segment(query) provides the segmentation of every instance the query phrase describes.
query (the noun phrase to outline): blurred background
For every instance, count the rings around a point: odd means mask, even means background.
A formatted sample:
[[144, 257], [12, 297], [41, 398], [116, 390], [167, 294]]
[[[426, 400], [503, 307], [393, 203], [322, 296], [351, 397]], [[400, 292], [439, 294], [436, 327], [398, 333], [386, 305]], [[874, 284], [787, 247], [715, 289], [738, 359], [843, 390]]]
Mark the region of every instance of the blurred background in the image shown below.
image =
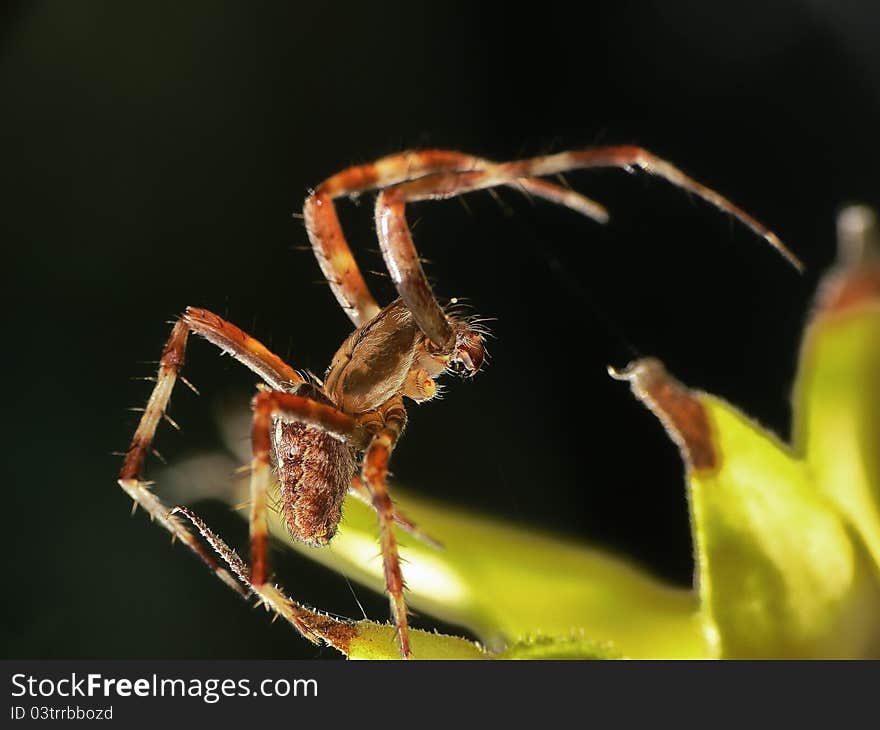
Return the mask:
[[[410, 147], [438, 145], [503, 159], [596, 144], [640, 143], [725, 194], [774, 229], [808, 266], [802, 277], [743, 226], [661, 181], [610, 170], [568, 174], [571, 185], [609, 206], [613, 220], [604, 227], [510, 192], [415, 206], [408, 213], [440, 298], [467, 297], [479, 313], [495, 318], [490, 367], [471, 382], [449, 382], [444, 400], [410, 409], [411, 424], [394, 458], [395, 480], [411, 490], [613, 549], [679, 586], [690, 584], [693, 568], [681, 460], [658, 424], [604, 369], [644, 355], [658, 356], [684, 383], [722, 395], [786, 439], [800, 330], [817, 280], [834, 255], [834, 213], [848, 201], [879, 202], [880, 11], [870, 2], [657, 2], [581, 3], [578, 13], [546, 2], [525, 13], [473, 3], [286, 3], [6, 2], [0, 21], [0, 235], [2, 239], [4, 546], [3, 656], [17, 658], [330, 657], [238, 599], [141, 514], [130, 519], [130, 502], [114, 482], [125, 449], [150, 386], [130, 377], [151, 375], [174, 317], [188, 304], [213, 309], [264, 341], [295, 365], [321, 373], [351, 326], [321, 278], [297, 213], [309, 188], [340, 168]], [[221, 396], [251, 394], [255, 378], [202, 341], [192, 340], [185, 373], [203, 395], [178, 390], [169, 412], [184, 430], [160, 429], [157, 446], [170, 462], [219, 445], [213, 406]], [[348, 616], [388, 617], [384, 598], [295, 556], [274, 552], [278, 577], [300, 601]], [[368, 199], [340, 206], [350, 242], [365, 270], [381, 271]], [[217, 500], [196, 507], [218, 532], [239, 548], [247, 542], [245, 522]], [[394, 297], [387, 278], [369, 278], [382, 303]], [[416, 626], [452, 630], [418, 615]]]

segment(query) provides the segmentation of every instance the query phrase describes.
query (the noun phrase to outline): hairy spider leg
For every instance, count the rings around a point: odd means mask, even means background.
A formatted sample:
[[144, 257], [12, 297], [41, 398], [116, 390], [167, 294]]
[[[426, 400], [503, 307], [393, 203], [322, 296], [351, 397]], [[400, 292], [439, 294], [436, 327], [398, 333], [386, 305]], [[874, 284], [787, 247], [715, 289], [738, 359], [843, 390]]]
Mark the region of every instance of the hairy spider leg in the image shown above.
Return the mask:
[[[464, 172], [482, 169], [495, 164], [490, 161], [455, 151], [432, 149], [406, 152], [387, 156], [372, 163], [350, 167], [325, 180], [307, 198], [304, 204], [304, 220], [314, 253], [336, 299], [355, 325], [360, 326], [374, 317], [380, 310], [363, 277], [343, 233], [333, 201], [341, 196], [350, 196], [439, 172]], [[582, 195], [563, 186], [544, 180], [526, 177], [509, 179], [503, 184], [517, 187], [529, 194], [569, 208], [603, 223], [607, 221], [608, 213], [603, 207]]]
[[642, 170], [696, 195], [722, 211], [732, 215], [773, 246], [800, 271], [802, 264], [772, 231], [719, 193], [693, 179], [668, 162], [639, 147], [618, 146], [576, 150], [511, 162], [487, 165], [470, 171], [440, 172], [397, 184], [380, 192], [375, 205], [376, 226], [382, 253], [394, 284], [425, 335], [438, 347], [448, 347], [453, 337], [451, 328], [429, 285], [413, 242], [411, 232], [405, 217], [405, 206], [407, 202], [455, 197], [468, 192], [509, 184], [524, 177], [550, 175], [578, 169], [605, 167]]
[[223, 351], [231, 355], [260, 377], [268, 386], [275, 390], [290, 391], [305, 382], [298, 372], [260, 342], [229, 322], [207, 310], [188, 307], [182, 318], [192, 331], [200, 335]]
[[173, 515], [181, 514], [198, 530], [204, 539], [223, 560], [241, 582], [256, 594], [267, 608], [286, 620], [307, 639], [317, 645], [322, 640], [332, 643], [326, 631], [321, 628], [329, 622], [326, 618], [287, 597], [278, 587], [270, 584], [257, 585], [252, 582], [249, 569], [239, 556], [188, 507], [178, 506], [171, 511]]
[[[394, 521], [399, 527], [407, 532], [420, 541], [432, 547], [439, 549], [443, 548], [442, 542], [425, 533], [416, 523], [400, 510], [394, 507]], [[357, 476], [354, 476], [348, 491], [349, 494], [365, 504], [372, 506], [373, 502], [371, 494], [364, 481]]]
[[141, 471], [146, 454], [152, 443], [159, 422], [165, 415], [172, 392], [182, 366], [189, 332], [194, 332], [204, 337], [221, 349], [228, 353], [258, 375], [273, 389], [285, 390], [304, 382], [294, 369], [285, 363], [261, 343], [221, 317], [206, 310], [188, 307], [174, 326], [162, 354], [156, 382], [126, 455], [119, 479], [137, 479]]
[[242, 589], [227, 571], [218, 564], [193, 535], [148, 488], [149, 484], [140, 478], [146, 455], [151, 447], [159, 421], [165, 418], [169, 400], [183, 364], [188, 335], [191, 331], [200, 334], [231, 354], [274, 387], [289, 387], [291, 383], [303, 382], [293, 369], [255, 340], [233, 325], [207, 310], [188, 308], [184, 314], [174, 325], [161, 357], [156, 382], [126, 454], [118, 479], [119, 484], [151, 517], [194, 552], [222, 580], [241, 594]]
[[385, 581], [393, 618], [398, 634], [400, 651], [403, 658], [410, 658], [411, 654], [408, 633], [408, 616], [403, 592], [405, 587], [400, 562], [399, 550], [393, 529], [394, 509], [386, 483], [390, 456], [406, 424], [406, 416], [401, 397], [397, 396], [389, 402], [384, 413], [385, 426], [373, 436], [364, 458], [362, 469], [362, 478], [371, 495], [373, 505], [378, 517]]

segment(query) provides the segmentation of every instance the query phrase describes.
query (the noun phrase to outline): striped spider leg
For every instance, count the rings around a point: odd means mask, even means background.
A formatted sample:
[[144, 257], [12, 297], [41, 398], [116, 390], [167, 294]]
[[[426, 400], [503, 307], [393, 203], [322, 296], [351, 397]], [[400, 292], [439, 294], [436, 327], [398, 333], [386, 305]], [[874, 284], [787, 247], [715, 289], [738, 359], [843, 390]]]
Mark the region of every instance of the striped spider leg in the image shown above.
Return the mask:
[[[458, 174], [487, 168], [495, 164], [485, 159], [450, 150], [433, 149], [412, 151], [390, 155], [368, 164], [350, 167], [328, 178], [307, 197], [304, 206], [304, 219], [315, 256], [340, 305], [356, 326], [361, 326], [376, 315], [380, 308], [367, 286], [345, 239], [334, 205], [335, 198], [354, 196], [436, 173]], [[608, 214], [604, 207], [580, 194], [563, 186], [533, 177], [524, 177], [501, 183], [518, 188], [530, 195], [564, 206], [602, 223], [607, 222]]]
[[802, 264], [774, 233], [729, 199], [690, 177], [670, 163], [637, 146], [612, 146], [575, 150], [499, 164], [456, 151], [437, 149], [417, 150], [390, 155], [368, 164], [352, 166], [328, 178], [309, 195], [304, 204], [304, 219], [315, 256], [338, 302], [357, 327], [378, 314], [379, 306], [369, 290], [342, 232], [333, 201], [341, 197], [356, 197], [367, 191], [380, 190], [376, 205], [376, 225], [383, 256], [396, 288], [423, 330], [437, 347], [449, 343], [450, 327], [426, 280], [404, 216], [406, 202], [455, 197], [472, 191], [503, 186], [515, 186], [533, 195], [569, 208], [603, 223], [609, 218], [606, 210], [600, 205], [571, 190], [539, 178], [580, 169], [607, 168], [642, 171], [664, 179], [738, 219], [777, 250], [800, 271]]

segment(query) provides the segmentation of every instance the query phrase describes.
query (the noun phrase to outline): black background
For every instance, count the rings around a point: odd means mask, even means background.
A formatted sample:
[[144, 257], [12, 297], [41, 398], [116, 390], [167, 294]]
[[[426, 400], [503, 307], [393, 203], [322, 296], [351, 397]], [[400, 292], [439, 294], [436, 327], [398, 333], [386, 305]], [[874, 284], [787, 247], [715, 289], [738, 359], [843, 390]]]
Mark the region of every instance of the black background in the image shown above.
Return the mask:
[[[113, 482], [120, 461], [110, 453], [125, 447], [149, 387], [128, 377], [149, 374], [173, 319], [186, 305], [204, 306], [228, 317], [302, 367], [321, 372], [350, 325], [321, 279], [296, 213], [309, 186], [347, 165], [413, 146], [445, 146], [501, 159], [602, 143], [640, 143], [728, 195], [778, 232], [809, 266], [802, 277], [739, 223], [659, 181], [610, 170], [569, 175], [571, 184], [609, 206], [613, 220], [606, 228], [505, 191], [501, 207], [486, 193], [410, 209], [415, 235], [441, 298], [465, 296], [493, 322], [492, 365], [471, 382], [450, 381], [446, 399], [415, 409], [393, 465], [397, 480], [414, 490], [611, 547], [681, 586], [690, 583], [693, 566], [680, 458], [656, 422], [604, 368], [654, 354], [685, 382], [726, 397], [786, 438], [799, 332], [817, 277], [833, 256], [835, 212], [848, 201], [877, 202], [880, 13], [869, 2], [664, 2], [535, 5], [526, 11], [470, 3], [392, 4], [20, 2], [5, 5], [0, 34], [0, 233], [2, 237], [4, 546], [3, 646], [6, 657], [329, 657], [239, 601], [141, 515], [129, 520], [129, 502]], [[184, 433], [160, 432], [158, 448], [171, 460], [217, 444], [208, 406], [224, 391], [248, 392], [254, 378], [196, 341], [186, 371], [204, 395], [176, 394], [171, 411]], [[345, 578], [277, 553], [274, 564], [297, 598], [354, 617], [360, 613]], [[364, 268], [381, 269], [368, 202], [344, 208], [343, 221]], [[242, 545], [246, 525], [218, 501], [197, 508], [231, 542]], [[372, 619], [387, 616], [384, 598], [354, 587]], [[383, 303], [393, 295], [386, 279], [371, 278]]]

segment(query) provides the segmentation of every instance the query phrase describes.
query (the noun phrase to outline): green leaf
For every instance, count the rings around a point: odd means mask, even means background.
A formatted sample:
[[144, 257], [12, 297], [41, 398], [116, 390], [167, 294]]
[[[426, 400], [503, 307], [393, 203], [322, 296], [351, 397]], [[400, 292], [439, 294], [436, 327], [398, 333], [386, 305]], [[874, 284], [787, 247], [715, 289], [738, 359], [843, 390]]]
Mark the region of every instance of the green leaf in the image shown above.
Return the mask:
[[873, 212], [859, 206], [845, 210], [838, 223], [841, 251], [838, 265], [825, 277], [803, 342], [794, 399], [794, 446], [788, 447], [721, 399], [687, 389], [668, 376], [657, 361], [639, 361], [625, 373], [638, 397], [656, 413], [680, 447], [687, 466], [687, 478], [699, 570], [699, 589], [707, 636], [715, 654], [726, 657], [876, 657], [880, 641], [880, 588], [877, 569], [880, 564], [880, 440], [880, 246]]
[[[576, 636], [553, 637], [545, 636], [535, 637], [514, 643], [502, 652], [494, 655], [484, 651], [477, 645], [465, 639], [417, 630], [410, 630], [410, 636], [414, 657], [421, 660], [450, 659], [463, 660], [484, 659], [518, 660], [529, 659], [556, 660], [617, 659], [621, 658], [612, 646]], [[344, 652], [350, 659], [391, 660], [400, 659], [395, 628], [389, 624], [380, 624], [367, 621], [360, 621], [355, 624], [357, 635], [353, 637]]]
[[[515, 640], [534, 635], [567, 636], [576, 630], [596, 642], [611, 642], [622, 654], [632, 657], [705, 657], [696, 597], [691, 591], [666, 586], [621, 558], [523, 526], [514, 525], [413, 496], [396, 487], [397, 504], [427, 532], [442, 537], [444, 549], [433, 548], [398, 530], [408, 589], [407, 598], [411, 607], [472, 631], [494, 653], [502, 650]], [[348, 499], [345, 505], [343, 521], [329, 548], [311, 548], [291, 539], [276, 517], [272, 531], [295, 550], [381, 592], [384, 588], [375, 512], [355, 499]]]
[[512, 644], [504, 651], [494, 658], [510, 660], [550, 660], [618, 659], [623, 658], [610, 643], [602, 643], [581, 637], [547, 637], [539, 636], [518, 641]]
[[719, 657], [833, 657], [862, 656], [873, 651], [880, 606], [876, 579], [869, 562], [833, 506], [816, 487], [809, 467], [778, 440], [719, 398], [689, 390], [672, 379], [656, 360], [636, 362], [625, 374], [637, 396], [656, 413], [681, 447], [684, 455], [699, 570], [698, 581], [705, 632], [710, 652]]
[[[373, 660], [400, 660], [396, 629], [393, 625], [376, 623], [368, 621], [360, 621], [355, 624], [357, 632], [344, 652], [350, 659]], [[477, 644], [462, 638], [416, 630], [410, 630], [410, 639], [414, 658], [425, 660], [475, 660], [490, 658]]]
[[829, 274], [820, 290], [818, 306], [805, 334], [794, 400], [794, 442], [797, 452], [804, 455], [818, 488], [854, 528], [870, 553], [876, 565], [880, 568], [880, 246], [873, 212], [862, 207], [851, 207], [840, 218], [841, 264]]

